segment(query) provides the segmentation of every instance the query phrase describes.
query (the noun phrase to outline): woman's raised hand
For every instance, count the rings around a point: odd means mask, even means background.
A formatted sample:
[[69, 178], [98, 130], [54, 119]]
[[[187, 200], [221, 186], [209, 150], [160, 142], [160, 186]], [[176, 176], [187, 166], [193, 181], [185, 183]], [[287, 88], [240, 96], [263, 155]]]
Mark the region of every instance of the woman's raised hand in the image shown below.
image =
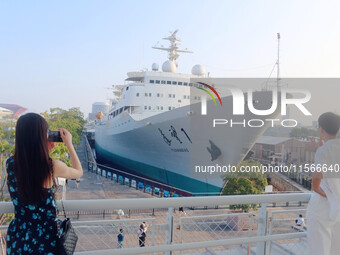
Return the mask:
[[67, 147], [72, 146], [72, 134], [67, 130], [63, 128], [59, 128], [58, 130], [59, 130], [61, 137], [63, 141]]

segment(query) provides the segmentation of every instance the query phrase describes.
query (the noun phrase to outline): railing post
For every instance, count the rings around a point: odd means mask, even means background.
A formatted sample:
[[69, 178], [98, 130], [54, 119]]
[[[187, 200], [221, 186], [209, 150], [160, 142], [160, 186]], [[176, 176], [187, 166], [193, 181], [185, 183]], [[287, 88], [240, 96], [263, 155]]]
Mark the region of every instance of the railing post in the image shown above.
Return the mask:
[[[257, 236], [264, 236], [266, 235], [267, 225], [267, 203], [262, 203], [260, 208], [259, 211], [257, 223], [258, 223], [258, 231]], [[256, 245], [256, 254], [259, 255], [265, 255], [265, 242], [258, 242]]]
[[[166, 244], [170, 245], [172, 244], [173, 236], [173, 208], [168, 208], [167, 219], [167, 223], [166, 240]], [[172, 254], [171, 250], [170, 252], [165, 252], [165, 255], [170, 255]]]

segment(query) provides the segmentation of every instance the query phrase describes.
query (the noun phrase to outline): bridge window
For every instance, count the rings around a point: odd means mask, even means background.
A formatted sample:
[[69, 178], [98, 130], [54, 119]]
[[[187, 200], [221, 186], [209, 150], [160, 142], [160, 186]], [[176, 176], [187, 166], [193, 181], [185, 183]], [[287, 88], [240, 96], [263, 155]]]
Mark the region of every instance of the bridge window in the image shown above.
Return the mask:
[[157, 93], [157, 97], [160, 97], [160, 93]]
[[193, 86], [193, 83], [189, 83], [189, 86]]
[[171, 84], [171, 81], [167, 81], [167, 84]]
[[149, 106], [149, 110], [151, 110], [151, 106]]
[[156, 84], [160, 84], [160, 80], [156, 80]]
[[147, 110], [147, 106], [144, 106], [144, 110]]
[[171, 106], [169, 106], [168, 109], [171, 110]]
[[151, 95], [153, 94], [149, 93], [149, 97], [153, 96]]
[[178, 82], [178, 85], [182, 85], [183, 83], [182, 82]]
[[161, 84], [166, 84], [166, 82], [167, 81], [163, 80], [162, 79]]
[[145, 97], [149, 96], [148, 95], [148, 93], [145, 93]]
[[175, 98], [175, 94], [173, 94], [172, 97]]
[[177, 85], [177, 81], [173, 81], [172, 83], [173, 85]]
[[163, 110], [163, 106], [161, 106], [161, 110]]
[[139, 93], [136, 93], [136, 97], [139, 97]]
[[154, 83], [154, 80], [150, 80], [150, 83]]
[[185, 81], [183, 85], [186, 86], [189, 84], [186, 82]]

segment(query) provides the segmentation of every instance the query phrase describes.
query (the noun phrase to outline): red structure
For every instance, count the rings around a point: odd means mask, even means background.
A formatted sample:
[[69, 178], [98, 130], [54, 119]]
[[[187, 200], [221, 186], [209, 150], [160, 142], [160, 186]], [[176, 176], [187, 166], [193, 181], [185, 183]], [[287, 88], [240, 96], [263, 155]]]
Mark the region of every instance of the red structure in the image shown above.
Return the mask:
[[1, 104], [0, 102], [0, 107], [7, 109], [13, 112], [13, 117], [18, 117], [28, 109], [21, 106], [13, 104]]

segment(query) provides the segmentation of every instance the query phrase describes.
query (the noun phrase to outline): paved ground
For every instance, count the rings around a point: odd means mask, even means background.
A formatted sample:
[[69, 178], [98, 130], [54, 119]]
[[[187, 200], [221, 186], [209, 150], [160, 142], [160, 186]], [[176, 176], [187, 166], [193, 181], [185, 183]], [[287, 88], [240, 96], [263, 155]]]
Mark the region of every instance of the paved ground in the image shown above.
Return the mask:
[[120, 184], [113, 181], [100, 176], [94, 173], [89, 172], [87, 168], [84, 146], [84, 141], [81, 141], [80, 145], [78, 146], [77, 151], [79, 157], [82, 163], [84, 174], [80, 181], [79, 188], [77, 189], [75, 180], [69, 180], [66, 189], [66, 199], [69, 200], [94, 199], [125, 198], [133, 198], [152, 197], [151, 195]]

